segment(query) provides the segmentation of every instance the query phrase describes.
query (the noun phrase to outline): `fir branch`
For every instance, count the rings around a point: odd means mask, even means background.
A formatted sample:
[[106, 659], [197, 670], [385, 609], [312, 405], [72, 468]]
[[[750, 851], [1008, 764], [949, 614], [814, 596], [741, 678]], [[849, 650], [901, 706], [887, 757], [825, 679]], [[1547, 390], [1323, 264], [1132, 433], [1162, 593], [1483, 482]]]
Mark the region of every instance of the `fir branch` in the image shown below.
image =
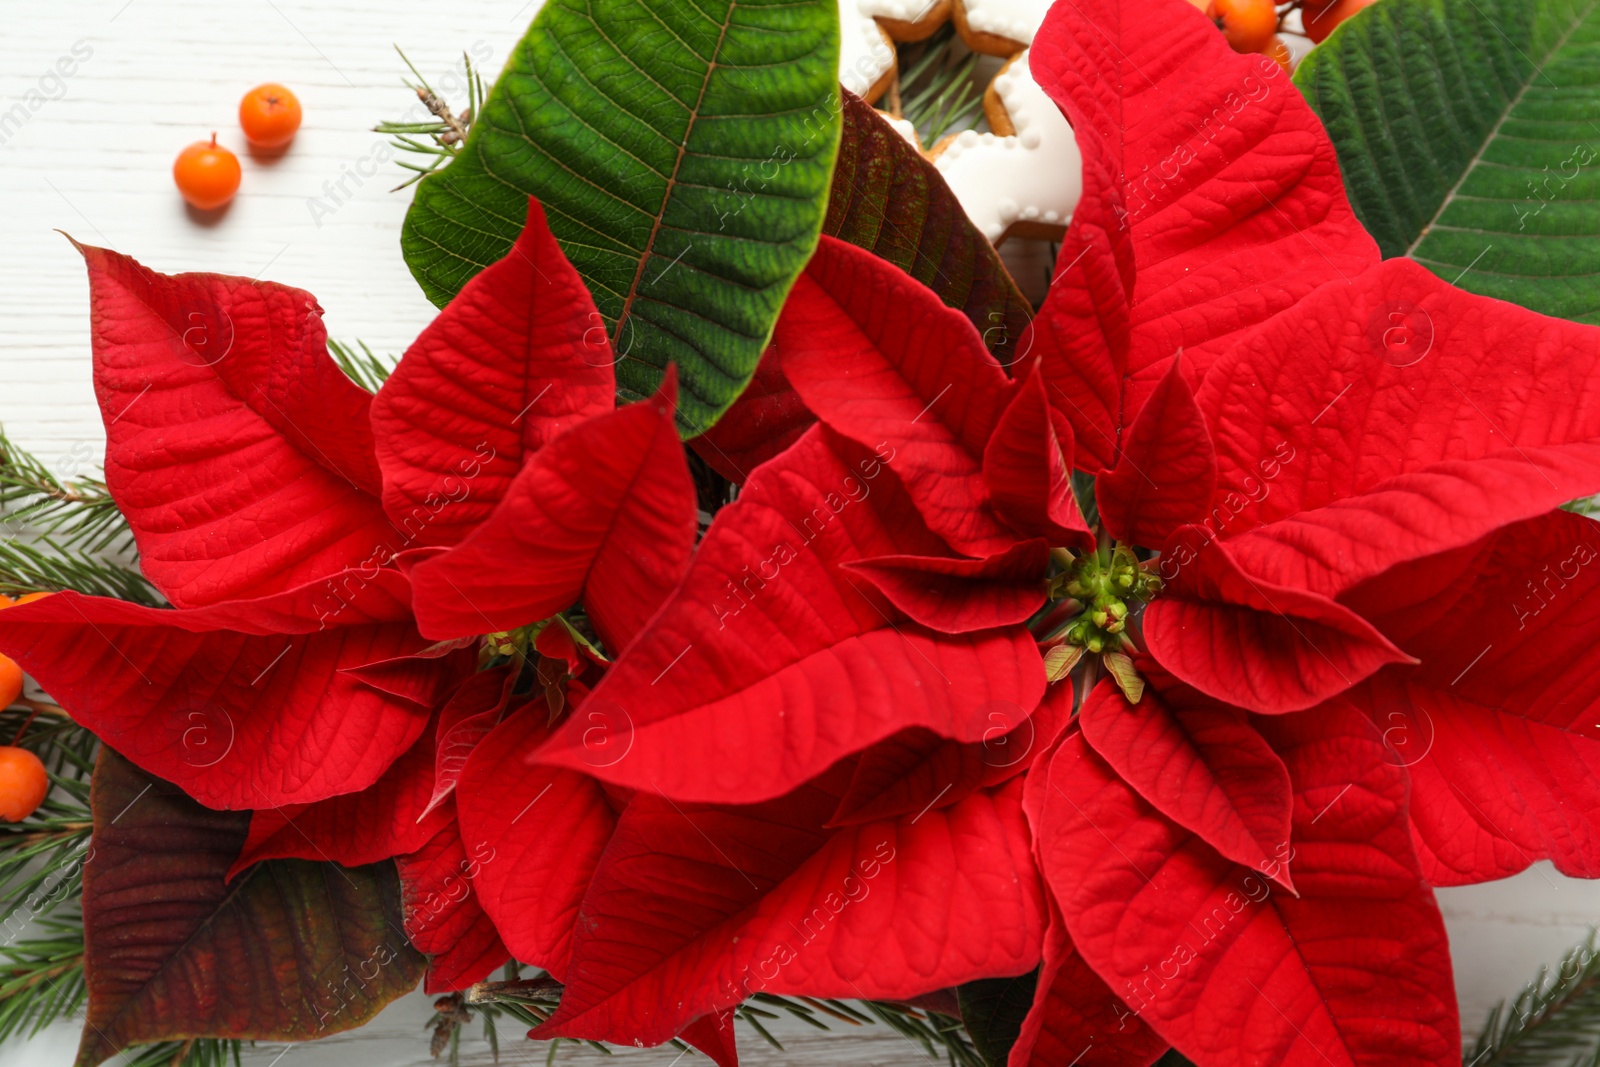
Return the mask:
[[357, 384], [369, 392], [376, 393], [394, 369], [394, 362], [379, 356], [364, 342], [358, 340], [354, 346], [331, 339], [327, 343], [330, 354], [343, 371]]
[[943, 27], [925, 41], [901, 47], [899, 59], [903, 73], [897, 75], [895, 87], [901, 103], [896, 114], [912, 122], [922, 143], [931, 147], [947, 134], [977, 127], [981, 114], [982, 90], [976, 85], [973, 76], [980, 57], [961, 43], [952, 24]]
[[76, 905], [81, 896], [82, 866], [87, 854], [92, 826], [89, 789], [97, 740], [89, 732], [63, 716], [41, 723], [34, 719], [41, 709], [54, 707], [40, 704], [37, 710], [18, 709], [0, 714], [0, 743], [20, 743], [40, 757], [51, 777], [52, 787], [41, 806], [27, 818], [17, 823], [0, 823], [0, 946], [14, 943], [29, 922], [39, 922], [63, 907]]
[[1593, 1063], [1600, 1059], [1600, 944], [1592, 928], [1587, 939], [1567, 952], [1553, 974], [1548, 966], [1542, 966], [1536, 976], [1514, 997], [1495, 1006], [1489, 1013], [1474, 1046], [1463, 1055], [1466, 1067], [1538, 1067], [1558, 1063]]
[[88, 552], [65, 546], [47, 536], [30, 542], [17, 539], [0, 542], [0, 593], [12, 595], [38, 591], [58, 592], [69, 589], [89, 595], [108, 597], [154, 606], [165, 603], [155, 588], [134, 568], [106, 560]]
[[52, 1022], [78, 1010], [86, 998], [82, 921], [80, 915], [62, 915], [36, 921], [35, 926], [38, 936], [0, 945], [0, 1043], [16, 1035], [34, 1036]]
[[235, 1067], [241, 1067], [241, 1041], [229, 1039], [196, 1038], [183, 1041], [164, 1042], [128, 1050], [124, 1067], [227, 1067], [231, 1063]]
[[[52, 788], [38, 810], [18, 823], [0, 823], [0, 1041], [23, 1031], [31, 1036], [56, 1019], [76, 1011], [85, 1000], [83, 924], [81, 913], [82, 871], [92, 827], [88, 788], [98, 740], [50, 705], [0, 712], [0, 743], [21, 743], [41, 758], [52, 778]], [[34, 717], [48, 708], [51, 716], [41, 722]]]
[[432, 87], [398, 46], [396, 50], [416, 80], [401, 79], [413, 91], [430, 118], [379, 122], [373, 130], [392, 136], [391, 143], [400, 151], [423, 157], [420, 164], [397, 160], [399, 166], [414, 173], [392, 191], [402, 190], [450, 161], [462, 147], [474, 118], [480, 113], [487, 91], [482, 75], [474, 68], [470, 57], [463, 52], [463, 65], [468, 94], [467, 108], [453, 115], [448, 104]]
[[[783, 1051], [784, 1046], [765, 1024], [786, 1014], [824, 1032], [833, 1029], [820, 1015], [854, 1027], [883, 1023], [922, 1048], [930, 1058], [941, 1056], [953, 1067], [986, 1067], [959, 1019], [898, 1002], [864, 1001], [857, 1006], [843, 1001], [758, 993], [735, 1009], [735, 1015], [775, 1049]], [[487, 1028], [495, 1016], [505, 1014], [529, 1026], [537, 1026], [555, 1012], [564, 986], [547, 975], [521, 980], [519, 965], [509, 963], [504, 981], [477, 983], [458, 998], [440, 998], [428, 1026], [433, 1030], [436, 1058], [449, 1046], [451, 1067], [457, 1067], [460, 1027], [471, 1018], [469, 1011], [485, 1012]], [[601, 1051], [611, 1051], [602, 1042], [584, 1042]]]
[[61, 478], [30, 453], [11, 442], [0, 429], [0, 595], [73, 589], [87, 594], [112, 597], [153, 605], [163, 602], [156, 591], [132, 565], [105, 558], [109, 555], [132, 555], [132, 534], [103, 481], [96, 478]]
[[920, 1010], [909, 1005], [879, 1001], [865, 1001], [866, 1008], [881, 1021], [922, 1047], [930, 1057], [941, 1053], [951, 1067], [985, 1067], [984, 1061], [973, 1046], [960, 1020], [937, 1012]]
[[60, 478], [32, 454], [12, 443], [0, 429], [0, 516], [7, 536], [14, 536], [27, 528], [47, 536], [58, 547], [84, 553], [98, 553], [123, 550], [132, 545], [132, 534], [101, 478]]

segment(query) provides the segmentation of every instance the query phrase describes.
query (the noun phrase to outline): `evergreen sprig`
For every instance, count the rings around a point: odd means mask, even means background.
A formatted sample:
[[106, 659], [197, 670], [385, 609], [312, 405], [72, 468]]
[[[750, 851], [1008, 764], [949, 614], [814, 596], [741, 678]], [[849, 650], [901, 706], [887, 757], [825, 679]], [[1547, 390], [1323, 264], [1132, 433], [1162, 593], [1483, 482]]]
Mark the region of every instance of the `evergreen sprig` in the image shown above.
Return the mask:
[[121, 550], [132, 544], [132, 535], [102, 479], [93, 477], [60, 478], [35, 456], [16, 445], [0, 429], [0, 518], [7, 526], [6, 534], [12, 536], [26, 529], [48, 536], [59, 547], [89, 554]]
[[1495, 1006], [1488, 1014], [1476, 1043], [1463, 1055], [1466, 1067], [1543, 1067], [1557, 1063], [1600, 1064], [1600, 948], [1594, 928], [1585, 941], [1569, 950], [1554, 970], [1543, 965], [1535, 977], [1514, 997]]
[[420, 164], [397, 159], [398, 166], [414, 173], [392, 191], [398, 191], [418, 181], [450, 160], [461, 149], [473, 119], [479, 112], [488, 91], [480, 73], [475, 69], [469, 56], [463, 52], [463, 65], [468, 94], [467, 108], [457, 114], [452, 114], [448, 102], [438, 95], [405, 54], [396, 45], [396, 50], [416, 80], [402, 79], [405, 85], [413, 90], [429, 117], [415, 120], [381, 121], [373, 131], [390, 135], [394, 146], [404, 152], [427, 158]]
[[[757, 993], [734, 1010], [736, 1018], [748, 1024], [766, 1043], [783, 1052], [784, 1046], [765, 1024], [787, 1015], [822, 1031], [833, 1029], [824, 1017], [852, 1026], [885, 1024], [923, 1049], [929, 1058], [942, 1057], [953, 1067], [986, 1067], [959, 1019], [903, 1003], [883, 1001], [848, 1002], [839, 1000]], [[520, 964], [508, 964], [502, 981], [478, 983], [463, 995], [439, 998], [430, 1022], [435, 1058], [448, 1051], [450, 1067], [459, 1067], [459, 1045], [462, 1029], [475, 1012], [482, 1013], [486, 1037], [497, 1051], [496, 1019], [505, 1016], [531, 1028], [547, 1020], [559, 1004], [563, 984], [547, 976], [520, 979]], [[602, 1052], [612, 1051], [603, 1043], [584, 1041]], [[551, 1043], [550, 1058], [564, 1039]], [[673, 1047], [686, 1048], [682, 1041], [673, 1040]]]
[[900, 46], [899, 53], [900, 70], [890, 98], [899, 100], [898, 108], [889, 109], [913, 124], [923, 145], [931, 148], [946, 134], [974, 128], [981, 117], [982, 90], [975, 84], [974, 75], [980, 56], [967, 49], [951, 24], [943, 27], [924, 41]]
[[13, 596], [36, 591], [56, 592], [69, 589], [89, 595], [116, 598], [152, 606], [164, 603], [159, 594], [137, 570], [90, 553], [66, 547], [46, 536], [30, 541], [20, 539], [0, 540], [0, 593]]
[[80, 1009], [86, 997], [83, 932], [81, 915], [63, 914], [35, 921], [33, 936], [0, 945], [0, 1043], [14, 1036], [34, 1036], [50, 1023]]
[[33, 717], [53, 706], [37, 703], [34, 710], [9, 711], [0, 716], [0, 743], [22, 742], [44, 761], [53, 786], [42, 805], [28, 818], [18, 823], [0, 822], [0, 944], [11, 944], [29, 922], [37, 922], [64, 905], [75, 905], [81, 896], [82, 870], [92, 828], [88, 789], [96, 743], [93, 735], [52, 709], [50, 720], [39, 726]]
[[51, 777], [52, 789], [39, 809], [20, 823], [0, 823], [0, 1042], [20, 1033], [31, 1036], [55, 1020], [78, 1010], [85, 1000], [83, 921], [81, 914], [82, 872], [92, 826], [88, 792], [96, 739], [49, 704], [0, 712], [0, 743], [23, 745], [40, 757]]
[[11, 442], [0, 429], [0, 594], [70, 590], [150, 604], [162, 603], [159, 595], [130, 562], [134, 538], [102, 479], [94, 477], [59, 477], [35, 456]]
[[347, 376], [369, 392], [376, 393], [394, 369], [393, 361], [380, 357], [364, 342], [358, 340], [353, 344], [337, 341], [330, 338], [327, 343], [330, 354]]

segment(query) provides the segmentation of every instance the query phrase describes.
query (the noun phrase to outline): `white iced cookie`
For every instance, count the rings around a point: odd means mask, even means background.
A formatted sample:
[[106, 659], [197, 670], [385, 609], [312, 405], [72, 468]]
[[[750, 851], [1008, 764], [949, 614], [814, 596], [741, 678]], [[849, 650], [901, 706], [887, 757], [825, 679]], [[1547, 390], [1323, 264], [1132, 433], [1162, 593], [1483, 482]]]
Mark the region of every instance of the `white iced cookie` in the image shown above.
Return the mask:
[[964, 42], [974, 51], [1001, 56], [1011, 56], [1030, 44], [1053, 0], [954, 0], [953, 14], [957, 28]]
[[840, 20], [840, 82], [848, 90], [870, 103], [875, 101], [887, 88], [895, 73], [896, 52], [892, 41], [871, 16], [862, 12], [859, 0], [839, 0]]
[[1026, 50], [1007, 63], [997, 75], [985, 97], [985, 110], [993, 133], [984, 133], [968, 130], [945, 140], [930, 153], [936, 166], [976, 226], [995, 244], [1010, 236], [1057, 240], [1064, 232], [1081, 195], [1082, 165], [1073, 131], [1057, 107], [1032, 78]]
[[952, 0], [839, 0], [841, 42], [840, 81], [849, 90], [869, 102], [875, 102], [887, 89], [895, 76], [896, 60], [895, 41], [919, 41], [932, 34], [950, 17]]
[[884, 30], [896, 41], [912, 42], [926, 39], [951, 17], [953, 0], [859, 0], [859, 8], [875, 17]]

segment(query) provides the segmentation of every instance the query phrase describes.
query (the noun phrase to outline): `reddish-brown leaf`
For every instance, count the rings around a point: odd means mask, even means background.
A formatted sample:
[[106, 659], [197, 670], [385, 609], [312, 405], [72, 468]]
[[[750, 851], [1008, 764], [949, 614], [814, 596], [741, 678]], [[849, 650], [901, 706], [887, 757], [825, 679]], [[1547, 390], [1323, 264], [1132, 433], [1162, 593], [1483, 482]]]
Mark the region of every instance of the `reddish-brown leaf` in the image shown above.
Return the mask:
[[105, 747], [93, 778], [94, 853], [84, 866], [84, 910], [89, 1009], [77, 1067], [94, 1067], [130, 1044], [203, 1037], [304, 1040], [354, 1028], [415, 986], [426, 962], [402, 937], [399, 885], [391, 863], [354, 868], [297, 860], [274, 860], [258, 864], [228, 884], [223, 880], [246, 838], [249, 813], [209, 810]]

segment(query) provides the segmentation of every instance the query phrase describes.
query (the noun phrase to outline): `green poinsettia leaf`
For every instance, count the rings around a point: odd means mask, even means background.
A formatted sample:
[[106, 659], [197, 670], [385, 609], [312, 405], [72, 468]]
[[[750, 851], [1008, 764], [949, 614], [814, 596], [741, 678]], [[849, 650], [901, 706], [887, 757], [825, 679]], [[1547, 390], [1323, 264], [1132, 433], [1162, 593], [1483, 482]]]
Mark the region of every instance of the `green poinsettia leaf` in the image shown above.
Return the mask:
[[1600, 82], [1593, 73], [1600, 50], [1600, 8], [1591, 0], [1382, 0], [1344, 23], [1302, 63], [1294, 78], [1329, 129], [1355, 210], [1387, 256], [1408, 255], [1467, 290], [1518, 303], [1547, 314], [1600, 323]]
[[680, 371], [679, 419], [687, 436], [707, 429], [749, 382], [788, 291], [817, 244], [839, 139], [838, 9], [833, 0], [638, 0], [628, 3], [549, 0], [517, 48], [452, 162], [420, 182], [401, 237], [407, 262], [431, 300], [442, 306], [481, 268], [505, 255], [522, 227], [530, 194], [542, 201], [552, 231], [589, 288], [617, 353], [619, 387], [626, 397], [650, 395], [670, 362]]
[[957, 987], [957, 995], [964, 1024], [983, 1062], [990, 1067], [1004, 1067], [1034, 998], [1039, 974], [1037, 970], [1017, 977], [975, 980]]
[[1032, 310], [1002, 263], [992, 244], [977, 230], [934, 166], [895, 130], [879, 112], [852, 94], [845, 94], [843, 133], [823, 232], [871, 251], [902, 269], [935, 291], [946, 305], [963, 311], [979, 330], [989, 348], [1002, 363], [1010, 364], [1019, 352]]
[[204, 808], [174, 786], [148, 775], [108, 748], [102, 748], [92, 781], [93, 851], [85, 865], [83, 902], [89, 1011], [77, 1061], [78, 1067], [92, 1067], [130, 1045], [200, 1037], [303, 1040], [354, 1028], [418, 984], [427, 962], [403, 937], [399, 884], [392, 862], [351, 869], [332, 864], [280, 859], [258, 864], [226, 884], [223, 878], [245, 842], [250, 814]]

